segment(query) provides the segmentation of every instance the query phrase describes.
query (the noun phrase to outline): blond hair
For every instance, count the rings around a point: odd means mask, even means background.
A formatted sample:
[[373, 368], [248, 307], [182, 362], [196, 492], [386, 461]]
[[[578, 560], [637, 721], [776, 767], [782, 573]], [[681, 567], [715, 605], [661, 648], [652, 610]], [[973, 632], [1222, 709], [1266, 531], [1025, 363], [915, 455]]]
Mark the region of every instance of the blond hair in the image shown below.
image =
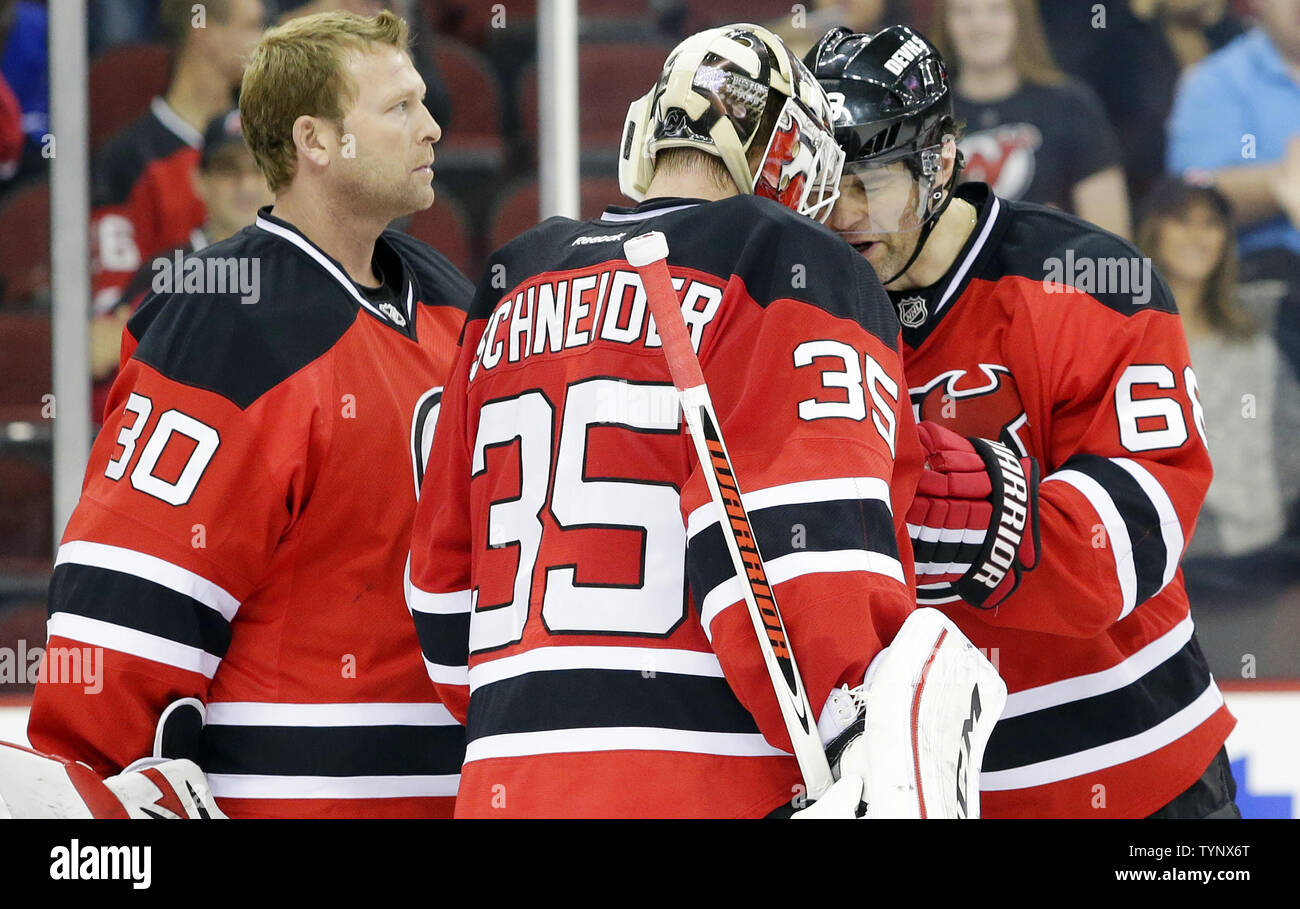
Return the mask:
[[[1013, 65], [1023, 80], [1032, 84], [1047, 85], [1059, 85], [1066, 81], [1066, 77], [1058, 67], [1051, 53], [1036, 0], [1011, 0], [1017, 25], [1012, 54]], [[941, 0], [934, 13], [932, 40], [953, 73], [960, 70], [960, 62], [956, 56], [948, 27], [948, 1]]]
[[407, 51], [410, 33], [404, 21], [386, 10], [371, 18], [347, 12], [327, 12], [295, 19], [267, 31], [254, 50], [243, 75], [239, 104], [244, 138], [273, 193], [288, 185], [295, 175], [297, 159], [292, 127], [299, 116], [312, 116], [331, 121], [342, 131], [343, 116], [355, 101], [357, 89], [345, 69], [347, 55], [387, 46]]

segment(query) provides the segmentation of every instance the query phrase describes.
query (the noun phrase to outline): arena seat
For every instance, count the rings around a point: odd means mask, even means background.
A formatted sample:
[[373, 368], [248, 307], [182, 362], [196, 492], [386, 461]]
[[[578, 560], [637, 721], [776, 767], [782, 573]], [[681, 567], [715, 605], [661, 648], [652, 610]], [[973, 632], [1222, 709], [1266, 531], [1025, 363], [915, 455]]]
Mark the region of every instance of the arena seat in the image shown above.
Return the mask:
[[[671, 47], [661, 43], [616, 42], [584, 44], [580, 46], [578, 69], [579, 93], [579, 138], [584, 154], [602, 149], [612, 157], [618, 146], [629, 104], [652, 88]], [[537, 69], [531, 64], [521, 78], [519, 97], [520, 111], [525, 136], [535, 145], [538, 133]]]
[[452, 103], [453, 121], [444, 131], [443, 140], [438, 144], [436, 153], [442, 165], [457, 168], [470, 167], [475, 169], [496, 170], [503, 162], [504, 144], [501, 136], [502, 120], [502, 89], [486, 57], [472, 48], [457, 41], [441, 40], [432, 48], [439, 74]]
[[153, 97], [165, 93], [169, 80], [170, 55], [166, 46], [157, 44], [136, 44], [110, 48], [91, 64], [88, 79], [88, 90], [90, 147], [93, 152], [116, 133], [146, 111]]
[[43, 396], [52, 393], [50, 320], [47, 314], [0, 313], [0, 364], [4, 365], [4, 381], [0, 383], [0, 423], [11, 421], [42, 421]]
[[440, 185], [435, 183], [435, 204], [430, 208], [413, 214], [406, 228], [406, 232], [436, 249], [445, 256], [471, 281], [477, 278], [475, 272], [478, 266], [478, 251], [472, 237], [472, 230], [466, 213], [460, 202]]
[[[36, 560], [47, 560], [51, 557], [53, 540], [52, 495], [52, 478], [48, 463], [40, 463], [35, 459], [15, 454], [0, 453], [0, 570], [29, 570], [42, 566], [31, 564]], [[49, 566], [46, 562], [43, 566], [47, 571]]]
[[8, 194], [0, 208], [0, 273], [0, 311], [18, 308], [48, 296], [51, 276], [50, 255], [50, 204], [48, 183], [42, 180], [28, 184]]
[[[539, 185], [534, 178], [507, 188], [493, 208], [488, 235], [491, 250], [495, 250], [538, 223]], [[585, 219], [597, 217], [608, 204], [633, 204], [620, 193], [617, 179], [609, 177], [586, 177], [580, 182], [580, 217]]]

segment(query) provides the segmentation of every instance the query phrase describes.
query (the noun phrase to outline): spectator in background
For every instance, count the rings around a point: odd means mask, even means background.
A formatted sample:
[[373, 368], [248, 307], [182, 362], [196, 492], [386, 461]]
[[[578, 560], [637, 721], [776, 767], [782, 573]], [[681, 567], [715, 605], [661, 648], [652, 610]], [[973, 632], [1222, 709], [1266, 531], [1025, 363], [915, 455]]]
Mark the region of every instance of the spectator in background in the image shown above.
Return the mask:
[[154, 0], [90, 0], [87, 4], [87, 34], [90, 57], [94, 57], [105, 50], [116, 45], [142, 43], [151, 41], [156, 30], [157, 4]]
[[1196, 376], [1197, 393], [1204, 412], [1204, 429], [1215, 472], [1187, 554], [1188, 558], [1211, 556], [1239, 557], [1256, 554], [1279, 541], [1287, 530], [1288, 512], [1300, 489], [1300, 389], [1293, 370], [1273, 339], [1241, 305], [1236, 291], [1237, 257], [1232, 238], [1232, 215], [1229, 201], [1217, 190], [1171, 178], [1159, 183], [1144, 203], [1136, 241], [1169, 285], [1181, 315]]
[[129, 317], [150, 292], [157, 271], [152, 264], [160, 258], [171, 259], [177, 252], [185, 256], [225, 239], [254, 222], [259, 207], [272, 203], [273, 198], [251, 152], [245, 144], [238, 109], [233, 109], [213, 118], [203, 136], [203, 150], [193, 178], [194, 189], [206, 212], [206, 221], [193, 231], [185, 243], [164, 252], [143, 263], [114, 310], [94, 323], [92, 334], [92, 374], [95, 381], [92, 405], [96, 425], [102, 417], [112, 383], [118, 371], [122, 332]]
[[0, 73], [0, 182], [11, 179], [17, 172], [22, 156], [25, 139], [22, 129], [21, 118], [21, 110], [18, 102], [2, 73]]
[[48, 13], [44, 3], [9, 0], [0, 0], [0, 76], [9, 84], [21, 112], [21, 128], [26, 138], [18, 167], [7, 177], [0, 175], [0, 192], [6, 179], [17, 180], [44, 167], [45, 160], [40, 153], [43, 136], [49, 132], [49, 89], [47, 37]]
[[1243, 24], [1230, 10], [1228, 0], [1130, 0], [1126, 3], [1106, 3], [1100, 13], [1094, 4], [1040, 0], [1044, 28], [1054, 57], [1067, 73], [1088, 85], [1101, 98], [1122, 150], [1130, 198], [1141, 199], [1164, 172], [1166, 143], [1163, 128], [1173, 104], [1175, 86], [1180, 72], [1243, 33]]
[[1034, 0], [945, 0], [936, 6], [934, 41], [955, 70], [955, 114], [966, 123], [966, 133], [959, 146], [965, 159], [964, 179], [989, 183], [998, 196], [1047, 204], [1066, 210], [1122, 237], [1129, 236], [1129, 201], [1117, 141], [1098, 100], [1087, 87], [1067, 80], [1052, 61]]
[[171, 82], [164, 97], [154, 98], [148, 111], [112, 139], [99, 151], [92, 164], [91, 186], [92, 276], [96, 312], [111, 311], [141, 263], [157, 252], [183, 244], [204, 219], [203, 206], [194, 189], [193, 173], [199, 158], [203, 130], [211, 118], [231, 107], [247, 56], [260, 37], [263, 26], [262, 0], [208, 0], [197, 8], [188, 0], [161, 0], [158, 19], [173, 55]]
[[858, 33], [871, 33], [888, 24], [912, 24], [908, 3], [897, 0], [813, 0], [807, 5], [807, 11], [802, 24], [797, 26], [792, 15], [784, 16], [768, 25], [769, 29], [780, 37], [794, 55], [802, 59], [821, 36], [835, 26], [845, 26]]
[[1300, 136], [1300, 0], [1252, 0], [1260, 27], [1242, 35], [1188, 71], [1178, 89], [1169, 126], [1168, 168], [1179, 173], [1208, 171], [1218, 189], [1230, 200], [1239, 223], [1239, 248], [1243, 255], [1280, 246], [1300, 255]]

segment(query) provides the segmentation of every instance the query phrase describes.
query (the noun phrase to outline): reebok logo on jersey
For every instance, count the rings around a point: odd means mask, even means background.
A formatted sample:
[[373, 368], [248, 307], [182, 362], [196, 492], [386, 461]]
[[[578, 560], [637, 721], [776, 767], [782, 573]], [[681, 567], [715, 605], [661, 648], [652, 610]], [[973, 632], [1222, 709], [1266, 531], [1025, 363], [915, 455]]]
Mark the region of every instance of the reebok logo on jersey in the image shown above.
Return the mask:
[[586, 245], [613, 242], [621, 240], [626, 236], [625, 232], [613, 235], [605, 235], [581, 237], [575, 238], [570, 245], [574, 246], [581, 245]]

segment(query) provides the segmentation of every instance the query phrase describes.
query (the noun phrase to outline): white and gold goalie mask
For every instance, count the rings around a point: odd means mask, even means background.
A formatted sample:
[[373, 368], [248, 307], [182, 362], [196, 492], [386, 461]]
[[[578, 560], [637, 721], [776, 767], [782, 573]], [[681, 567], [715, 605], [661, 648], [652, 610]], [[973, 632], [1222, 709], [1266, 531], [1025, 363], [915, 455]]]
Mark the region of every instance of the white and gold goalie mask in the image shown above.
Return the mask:
[[[773, 199], [802, 214], [824, 222], [836, 201], [844, 155], [834, 139], [830, 104], [822, 87], [777, 36], [758, 25], [741, 23], [703, 31], [686, 39], [671, 52], [653, 90], [630, 105], [620, 150], [620, 188], [627, 197], [641, 201], [654, 175], [654, 156], [661, 150], [678, 147], [695, 148], [721, 158], [739, 190]], [[777, 103], [784, 100], [757, 173], [751, 174], [747, 158], [769, 103]]]

